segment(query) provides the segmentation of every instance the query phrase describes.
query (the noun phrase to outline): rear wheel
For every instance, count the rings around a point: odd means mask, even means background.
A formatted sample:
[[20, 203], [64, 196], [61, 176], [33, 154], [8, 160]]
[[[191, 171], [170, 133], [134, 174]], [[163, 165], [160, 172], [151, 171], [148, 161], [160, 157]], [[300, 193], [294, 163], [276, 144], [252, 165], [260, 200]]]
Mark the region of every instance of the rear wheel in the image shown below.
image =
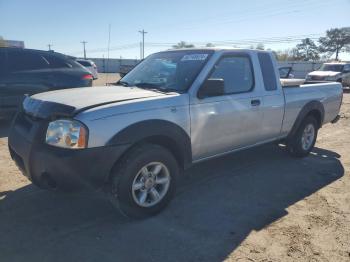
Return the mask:
[[179, 168], [177, 162], [171, 153], [166, 149], [160, 146], [151, 144], [145, 144], [132, 149], [122, 160], [113, 172], [111, 181], [112, 185], [111, 196], [111, 201], [114, 206], [118, 207], [121, 212], [128, 217], [141, 218], [154, 215], [161, 211], [170, 201], [174, 194], [179, 173]]
[[289, 139], [288, 143], [287, 144], [287, 148], [291, 155], [297, 157], [304, 157], [308, 155], [310, 153], [314, 146], [317, 138], [318, 129], [319, 127], [317, 122], [315, 118], [311, 116], [309, 116], [305, 118], [305, 119], [299, 127], [297, 131], [293, 137]]

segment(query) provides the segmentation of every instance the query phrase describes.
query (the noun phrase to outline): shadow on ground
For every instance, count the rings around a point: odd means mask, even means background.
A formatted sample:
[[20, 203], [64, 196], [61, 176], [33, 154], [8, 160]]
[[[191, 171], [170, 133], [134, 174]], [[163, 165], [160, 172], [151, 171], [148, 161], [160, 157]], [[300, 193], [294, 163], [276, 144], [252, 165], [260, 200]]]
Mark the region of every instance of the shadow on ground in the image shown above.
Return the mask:
[[69, 195], [40, 190], [31, 185], [13, 191], [0, 193], [0, 246], [1, 260], [6, 261], [187, 261], [222, 261], [254, 230], [259, 230], [286, 215], [288, 207], [321, 189], [343, 176], [344, 170], [337, 153], [315, 148], [313, 154], [304, 159], [293, 159], [286, 154], [283, 148], [272, 145], [268, 145], [200, 164], [189, 170], [180, 183], [178, 192], [174, 200], [167, 209], [156, 217], [140, 221], [131, 221], [124, 218], [116, 212], [102, 196], [89, 193]]

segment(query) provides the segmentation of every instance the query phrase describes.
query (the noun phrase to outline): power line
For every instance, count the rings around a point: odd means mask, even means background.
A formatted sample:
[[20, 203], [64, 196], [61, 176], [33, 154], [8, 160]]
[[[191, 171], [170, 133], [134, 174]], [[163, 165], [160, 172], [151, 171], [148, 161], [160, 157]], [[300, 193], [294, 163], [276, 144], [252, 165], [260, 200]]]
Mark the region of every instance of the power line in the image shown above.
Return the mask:
[[[219, 14], [214, 16], [204, 17], [200, 19], [193, 20], [189, 21], [180, 23], [176, 22], [176, 24], [168, 24], [165, 28], [179, 28], [178, 25], [184, 30], [190, 30], [214, 25], [225, 24], [238, 23], [243, 21], [250, 20], [258, 18], [267, 18], [275, 16], [292, 14], [301, 12], [309, 7], [312, 7], [312, 11], [319, 7], [332, 4], [331, 2], [319, 3], [319, 0], [314, 0], [312, 1], [305, 1], [302, 3], [290, 3], [282, 6], [270, 5], [271, 6], [264, 4], [260, 7], [254, 10], [250, 7], [245, 10], [234, 10], [230, 13], [224, 13], [227, 15]], [[196, 26], [196, 20], [198, 21]], [[152, 28], [153, 30], [158, 28]], [[191, 24], [191, 26], [187, 25]], [[212, 22], [209, 21], [212, 20]]]
[[[323, 34], [319, 33], [310, 34], [296, 35], [272, 37], [252, 38], [237, 39], [225, 40], [210, 40], [206, 41], [190, 42], [196, 46], [204, 46], [208, 43], [211, 43], [217, 46], [233, 46], [231, 45], [240, 46], [246, 46], [258, 44], [260, 43], [265, 44], [281, 44], [296, 43], [306, 38], [310, 38], [312, 40], [318, 40]], [[144, 46], [155, 47], [168, 47], [170, 48], [178, 43], [172, 42], [145, 42], [141, 41], [143, 42], [132, 43], [115, 46], [109, 48], [109, 51], [126, 50], [138, 48], [140, 49], [140, 56], [142, 59], [142, 55]], [[86, 50], [90, 53], [95, 53], [104, 52], [108, 51], [108, 48], [95, 48], [97, 49]], [[72, 55], [81, 53], [78, 51], [70, 54]]]

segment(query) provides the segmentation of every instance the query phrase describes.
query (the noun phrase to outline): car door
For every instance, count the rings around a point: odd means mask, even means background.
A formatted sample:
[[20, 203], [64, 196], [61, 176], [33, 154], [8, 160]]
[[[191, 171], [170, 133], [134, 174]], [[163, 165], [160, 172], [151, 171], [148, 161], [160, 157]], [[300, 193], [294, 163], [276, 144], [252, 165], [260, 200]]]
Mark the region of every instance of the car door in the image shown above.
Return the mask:
[[224, 95], [200, 99], [196, 99], [190, 104], [191, 126], [191, 132], [192, 152], [194, 161], [220, 154], [236, 149], [254, 144], [259, 141], [259, 130], [262, 119], [262, 113], [260, 109], [262, 101], [259, 93], [256, 88], [254, 72], [251, 57], [247, 54], [228, 54], [221, 57], [215, 65], [207, 79], [222, 79], [224, 82]]
[[43, 92], [50, 90], [50, 84], [52, 76], [48, 62], [41, 56], [39, 52], [35, 52], [30, 50], [10, 48], [7, 52], [7, 64], [8, 72], [2, 81], [4, 86], [4, 98], [3, 105], [8, 108], [16, 109], [21, 102], [23, 101], [24, 95], [30, 95]]

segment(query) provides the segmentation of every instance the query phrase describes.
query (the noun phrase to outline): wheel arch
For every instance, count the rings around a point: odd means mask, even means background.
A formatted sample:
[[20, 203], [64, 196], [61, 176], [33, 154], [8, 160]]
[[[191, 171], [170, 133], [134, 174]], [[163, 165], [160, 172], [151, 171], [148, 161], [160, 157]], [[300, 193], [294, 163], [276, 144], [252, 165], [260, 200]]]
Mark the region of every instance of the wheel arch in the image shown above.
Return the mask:
[[162, 146], [170, 151], [174, 156], [178, 162], [181, 168], [186, 169], [192, 164], [192, 158], [191, 141], [189, 136], [183, 128], [172, 122], [164, 120], [145, 120], [131, 125], [123, 129], [116, 134], [107, 142], [106, 146], [125, 144], [129, 145], [120, 158], [115, 161], [117, 162], [127, 154], [130, 150], [139, 145], [145, 143], [150, 143]]
[[290, 132], [288, 135], [287, 139], [290, 139], [295, 134], [305, 118], [309, 116], [313, 116], [316, 120], [318, 124], [318, 128], [321, 128], [324, 120], [324, 115], [325, 113], [323, 104], [319, 101], [315, 100], [316, 101], [311, 101], [309, 102], [305, 105], [303, 107], [300, 111]]

